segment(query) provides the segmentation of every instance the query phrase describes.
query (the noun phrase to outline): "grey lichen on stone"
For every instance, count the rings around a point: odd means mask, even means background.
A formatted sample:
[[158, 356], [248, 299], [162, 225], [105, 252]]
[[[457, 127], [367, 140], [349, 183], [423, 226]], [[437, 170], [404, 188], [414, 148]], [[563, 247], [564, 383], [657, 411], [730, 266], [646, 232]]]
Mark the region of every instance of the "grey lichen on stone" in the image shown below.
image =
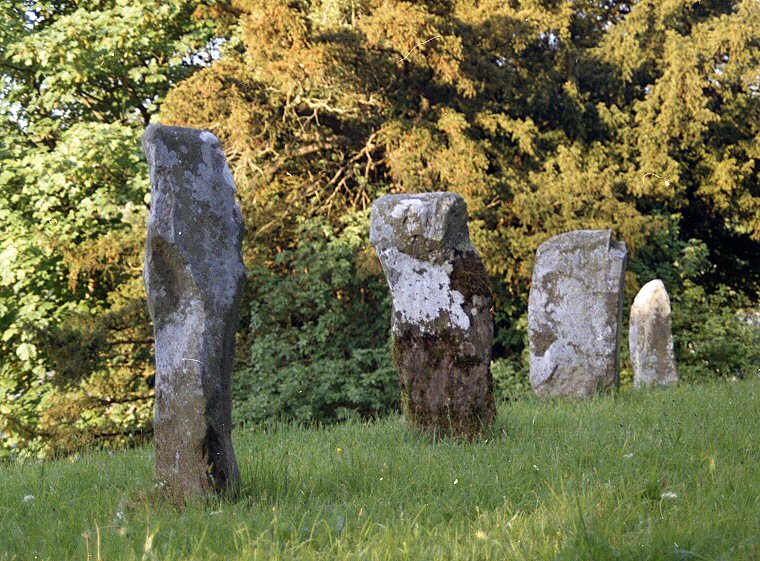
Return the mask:
[[625, 243], [613, 241], [611, 230], [581, 230], [558, 235], [543, 243], [537, 251], [529, 299], [530, 381], [535, 392], [539, 397], [560, 396], [583, 397], [619, 385], [618, 361], [626, 261], [627, 253]]
[[236, 199], [234, 181], [218, 139], [212, 133], [188, 128], [150, 125], [143, 135], [142, 144], [150, 167], [152, 188], [151, 210], [148, 222], [144, 277], [156, 341], [156, 410], [155, 414], [156, 470], [160, 483], [179, 499], [216, 492], [236, 493], [239, 487], [239, 471], [231, 439], [231, 380], [239, 303], [246, 279], [241, 250], [244, 228], [242, 215]]
[[393, 300], [392, 332], [394, 361], [398, 370], [405, 418], [412, 424], [424, 430], [456, 436], [473, 437], [482, 427], [491, 424], [495, 414], [490, 363], [493, 326], [490, 313], [491, 295], [487, 273], [469, 237], [466, 202], [455, 193], [424, 193], [415, 195], [388, 195], [377, 200], [373, 206], [370, 236], [384, 269]]
[[678, 383], [678, 374], [673, 349], [671, 307], [668, 293], [662, 281], [656, 278], [644, 285], [635, 298], [631, 308], [629, 342], [635, 387], [650, 386], [667, 386]]

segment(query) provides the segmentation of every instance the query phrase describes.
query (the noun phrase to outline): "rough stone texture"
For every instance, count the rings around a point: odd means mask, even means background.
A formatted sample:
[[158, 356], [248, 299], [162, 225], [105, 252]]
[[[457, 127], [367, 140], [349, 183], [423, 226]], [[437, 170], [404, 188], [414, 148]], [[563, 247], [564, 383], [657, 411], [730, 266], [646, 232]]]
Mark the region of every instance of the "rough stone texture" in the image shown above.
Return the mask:
[[148, 226], [144, 276], [150, 313], [155, 325], [156, 353], [156, 412], [155, 416], [156, 468], [158, 479], [179, 499], [216, 492], [236, 493], [239, 487], [239, 471], [231, 439], [231, 379], [239, 302], [247, 278], [240, 249], [244, 230], [242, 215], [236, 201], [234, 182], [218, 140], [212, 133], [188, 128], [150, 125], [143, 136], [143, 148], [150, 166], [152, 186], [152, 203]]
[[403, 409], [406, 420], [420, 429], [438, 434], [470, 438], [494, 420], [495, 412], [490, 366], [493, 325], [490, 313], [491, 293], [485, 268], [469, 238], [466, 202], [455, 193], [426, 193], [417, 195], [388, 195], [377, 200], [373, 206], [370, 239], [380, 258], [391, 290], [393, 302], [392, 332], [394, 361], [399, 375]]
[[661, 387], [678, 383], [678, 375], [673, 350], [671, 308], [668, 294], [661, 280], [657, 279], [646, 283], [638, 293], [631, 307], [629, 343], [634, 376], [634, 386], [638, 387], [652, 385]]
[[552, 238], [541, 245], [537, 251], [529, 302], [530, 378], [533, 389], [539, 397], [562, 396], [583, 397], [617, 385], [619, 381], [618, 359], [626, 259], [627, 254], [625, 243], [612, 241], [612, 230], [588, 230], [569, 232]]

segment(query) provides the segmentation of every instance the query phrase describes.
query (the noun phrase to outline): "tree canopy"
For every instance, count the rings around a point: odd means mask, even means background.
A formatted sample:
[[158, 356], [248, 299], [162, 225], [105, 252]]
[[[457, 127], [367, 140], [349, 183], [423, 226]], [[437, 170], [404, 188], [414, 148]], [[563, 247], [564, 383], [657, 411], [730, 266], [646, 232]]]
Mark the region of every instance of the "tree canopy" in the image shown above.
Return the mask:
[[[442, 2], [354, 1], [292, 2], [235, 1], [236, 30], [222, 59], [171, 90], [160, 115], [165, 122], [213, 129], [226, 145], [249, 219], [251, 259], [266, 259], [298, 241], [293, 228], [303, 216], [321, 215], [332, 219], [366, 207], [382, 193], [451, 190], [464, 195], [469, 204], [475, 241], [496, 281], [503, 352], [518, 343], [514, 320], [523, 312], [535, 249], [548, 237], [575, 228], [614, 228], [633, 250], [632, 289], [648, 279], [637, 278], [683, 261], [679, 254], [689, 240], [703, 240], [709, 253], [704, 282], [729, 285], [754, 298], [758, 287], [758, 267], [751, 267], [760, 241], [760, 191], [758, 187], [760, 8], [754, 1], [727, 2], [471, 1]], [[657, 263], [640, 259], [641, 250], [659, 245], [666, 252]]]
[[[234, 174], [248, 229], [244, 250], [252, 274], [242, 332], [240, 389], [263, 388], [278, 393], [251, 357], [278, 357], [276, 368], [291, 368], [306, 380], [313, 356], [279, 347], [314, 338], [319, 320], [275, 306], [268, 315], [261, 302], [288, 302], [288, 289], [316, 295], [335, 328], [323, 341], [367, 327], [351, 298], [371, 302], [377, 313], [387, 314], [383, 284], [324, 275], [311, 253], [365, 278], [381, 274], [361, 227], [373, 200], [384, 193], [448, 190], [463, 194], [469, 206], [473, 238], [491, 274], [496, 298], [496, 357], [513, 362], [496, 370], [516, 376], [524, 369], [526, 303], [535, 248], [551, 236], [573, 229], [611, 228], [630, 246], [629, 296], [652, 277], [665, 280], [679, 318], [678, 359], [706, 376], [734, 374], [749, 363], [727, 363], [727, 353], [749, 353], [748, 335], [730, 308], [757, 304], [760, 281], [760, 6], [755, 0], [508, 0], [461, 0], [406, 2], [394, 0], [240, 0], [208, 2], [14, 0], [0, 6], [0, 106], [0, 222], [0, 443], [35, 450], [68, 446], [103, 438], [119, 441], [149, 429], [152, 375], [150, 335], [141, 283], [141, 255], [149, 188], [137, 138], [149, 120], [210, 129], [220, 137]], [[318, 353], [321, 369], [356, 371], [356, 356], [337, 344]], [[370, 353], [377, 372], [385, 372], [385, 337], [355, 338], [360, 351]], [[372, 401], [379, 412], [388, 406], [374, 387]]]

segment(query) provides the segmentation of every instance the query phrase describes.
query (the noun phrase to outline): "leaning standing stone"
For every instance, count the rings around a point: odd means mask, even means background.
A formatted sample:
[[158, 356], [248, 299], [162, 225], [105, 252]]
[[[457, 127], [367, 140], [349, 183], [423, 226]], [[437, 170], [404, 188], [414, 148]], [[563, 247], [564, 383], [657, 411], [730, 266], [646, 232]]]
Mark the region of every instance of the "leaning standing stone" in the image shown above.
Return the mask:
[[572, 231], [552, 238], [538, 248], [529, 299], [530, 381], [535, 392], [539, 397], [560, 396], [583, 397], [617, 385], [619, 381], [618, 359], [626, 259], [626, 243], [613, 241], [611, 230]]
[[239, 487], [239, 471], [231, 439], [231, 379], [239, 301], [247, 278], [240, 250], [244, 228], [241, 212], [236, 201], [234, 182], [218, 140], [212, 133], [188, 128], [149, 125], [141, 141], [151, 170], [152, 202], [148, 226], [144, 274], [150, 314], [155, 324], [156, 378], [156, 411], [155, 415], [156, 469], [159, 480], [178, 499], [215, 492], [236, 492]]
[[657, 279], [649, 282], [643, 286], [635, 298], [630, 311], [630, 335], [629, 340], [635, 387], [648, 386], [666, 386], [678, 383], [678, 375], [673, 350], [671, 310], [669, 296], [661, 280]]
[[454, 193], [426, 193], [415, 195], [388, 195], [377, 200], [373, 206], [370, 238], [382, 263], [391, 291], [393, 302], [392, 332], [394, 361], [399, 374], [403, 411], [407, 421], [421, 429], [444, 435], [471, 437], [494, 420], [495, 412], [490, 364], [493, 327], [491, 315], [491, 293], [486, 270], [469, 238], [466, 202]]

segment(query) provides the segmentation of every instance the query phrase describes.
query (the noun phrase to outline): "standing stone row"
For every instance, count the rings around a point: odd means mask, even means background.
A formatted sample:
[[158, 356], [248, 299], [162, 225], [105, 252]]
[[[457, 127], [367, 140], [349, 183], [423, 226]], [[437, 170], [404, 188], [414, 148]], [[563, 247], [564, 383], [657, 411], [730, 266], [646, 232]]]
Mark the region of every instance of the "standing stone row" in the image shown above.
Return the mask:
[[[217, 138], [211, 132], [151, 124], [142, 138], [151, 173], [152, 203], [148, 226], [144, 276], [156, 342], [156, 469], [160, 482], [179, 500], [210, 493], [235, 493], [239, 488], [239, 471], [231, 438], [231, 379], [239, 304], [246, 277], [241, 249], [244, 228], [233, 179]], [[404, 417], [411, 425], [434, 434], [470, 438], [494, 421], [495, 409], [490, 361], [493, 336], [492, 299], [487, 272], [469, 237], [466, 203], [454, 193], [383, 196], [373, 205], [370, 238], [382, 263], [393, 299], [393, 358], [398, 372]], [[566, 395], [586, 396], [618, 384], [618, 353], [626, 257], [625, 243], [613, 241], [611, 230], [570, 232], [551, 239], [538, 249], [529, 304], [531, 382], [538, 396]], [[638, 383], [668, 383], [677, 379], [672, 354], [669, 301], [661, 281], [647, 284], [634, 302], [631, 319], [631, 352]]]
[[[584, 397], [619, 385], [619, 352], [627, 252], [625, 243], [613, 241], [611, 230], [580, 230], [555, 236], [540, 246], [537, 252], [529, 300], [530, 381], [538, 397], [561, 396]], [[635, 385], [668, 385], [678, 381], [673, 354], [669, 297], [661, 281], [655, 280], [644, 286], [633, 302], [630, 321], [630, 347]]]

